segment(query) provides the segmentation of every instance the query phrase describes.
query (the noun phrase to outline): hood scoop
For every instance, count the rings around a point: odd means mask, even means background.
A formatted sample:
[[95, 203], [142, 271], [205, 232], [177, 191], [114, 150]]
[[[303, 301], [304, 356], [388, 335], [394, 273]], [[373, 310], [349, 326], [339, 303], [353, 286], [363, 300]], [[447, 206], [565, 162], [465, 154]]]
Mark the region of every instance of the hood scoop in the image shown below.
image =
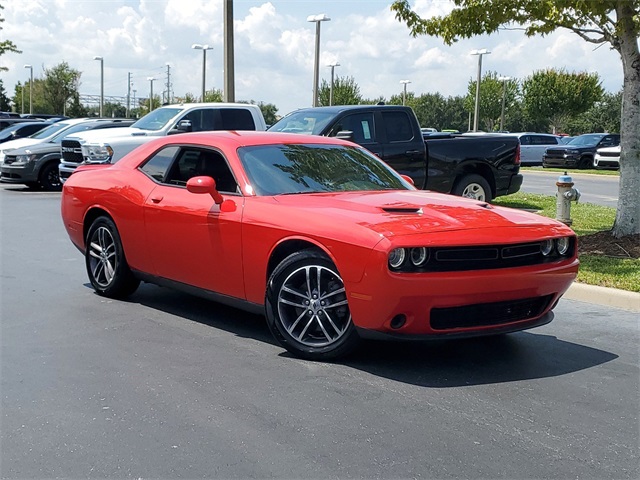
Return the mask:
[[416, 214], [420, 215], [424, 212], [421, 207], [414, 205], [387, 205], [380, 208], [387, 213], [398, 214]]

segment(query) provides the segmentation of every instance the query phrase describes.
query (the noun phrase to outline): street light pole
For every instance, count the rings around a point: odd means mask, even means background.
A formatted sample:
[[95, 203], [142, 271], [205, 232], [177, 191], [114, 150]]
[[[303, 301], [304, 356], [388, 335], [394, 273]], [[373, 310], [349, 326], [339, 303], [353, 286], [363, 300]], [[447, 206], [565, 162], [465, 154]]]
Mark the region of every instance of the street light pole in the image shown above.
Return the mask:
[[199, 44], [192, 44], [192, 49], [198, 49], [203, 51], [202, 79], [202, 89], [201, 102], [205, 103], [206, 81], [206, 51], [214, 48], [206, 44], [203, 45]]
[[506, 82], [512, 79], [510, 78], [512, 77], [506, 77], [502, 76], [498, 78], [498, 80], [503, 82], [502, 103], [501, 110], [500, 127], [500, 131], [504, 131], [504, 122], [505, 108], [506, 86]]
[[312, 106], [317, 108], [318, 104], [318, 94], [319, 72], [320, 41], [320, 25], [322, 21], [330, 21], [331, 19], [324, 14], [312, 15], [307, 17], [307, 21], [316, 23], [315, 46], [314, 72], [313, 95], [313, 99]]
[[331, 77], [330, 90], [329, 105], [331, 106], [333, 105], [334, 91], [334, 68], [341, 65], [337, 62], [335, 62], [327, 66], [331, 68]]
[[32, 97], [33, 85], [33, 69], [32, 65], [24, 65], [24, 68], [26, 68], [30, 69], [30, 74], [29, 95], [29, 113], [33, 115], [33, 104], [32, 100], [33, 96]]
[[103, 57], [101, 56], [94, 56], [93, 60], [99, 60], [100, 62], [101, 90], [100, 96], [99, 117], [103, 117], [104, 92], [104, 66]]
[[400, 83], [403, 84], [403, 106], [406, 105], [407, 83], [408, 84], [412, 82], [409, 80], [401, 80]]
[[478, 131], [479, 109], [480, 87], [481, 78], [482, 62], [482, 56], [491, 53], [486, 49], [480, 49], [471, 51], [471, 55], [478, 55], [477, 81], [476, 84], [475, 108], [474, 113], [474, 120], [473, 131]]
[[149, 77], [146, 79], [150, 81], [150, 88], [149, 107], [149, 111], [150, 113], [153, 109], [153, 84], [154, 80], [157, 80], [153, 77]]

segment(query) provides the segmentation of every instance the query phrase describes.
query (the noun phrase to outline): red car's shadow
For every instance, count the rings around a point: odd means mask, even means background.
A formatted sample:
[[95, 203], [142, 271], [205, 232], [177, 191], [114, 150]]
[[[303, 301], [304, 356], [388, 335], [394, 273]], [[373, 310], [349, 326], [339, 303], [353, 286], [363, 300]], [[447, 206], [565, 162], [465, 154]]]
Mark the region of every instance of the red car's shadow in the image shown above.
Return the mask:
[[[360, 347], [349, 356], [332, 362], [396, 381], [425, 387], [442, 388], [490, 384], [559, 376], [590, 368], [616, 359], [619, 355], [559, 339], [552, 335], [540, 333], [532, 330], [493, 337], [479, 337], [470, 339], [438, 340], [419, 342], [397, 342], [363, 341]], [[140, 304], [243, 337], [252, 339], [272, 345], [277, 345], [268, 328], [263, 316], [255, 315], [211, 301], [164, 288], [143, 284], [129, 301]], [[281, 356], [299, 361], [283, 349]]]

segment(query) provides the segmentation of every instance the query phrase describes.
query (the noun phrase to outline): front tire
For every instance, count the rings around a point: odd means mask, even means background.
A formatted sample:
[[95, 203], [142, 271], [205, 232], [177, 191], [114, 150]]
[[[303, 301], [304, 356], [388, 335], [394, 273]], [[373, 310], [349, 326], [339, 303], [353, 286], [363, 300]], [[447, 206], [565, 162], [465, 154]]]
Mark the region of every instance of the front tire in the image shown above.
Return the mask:
[[359, 342], [359, 338], [352, 321], [344, 284], [335, 266], [325, 254], [312, 250], [304, 250], [290, 255], [277, 266], [270, 277], [267, 287], [265, 306], [268, 325], [276, 340], [291, 353], [298, 357], [313, 360], [329, 360], [345, 355], [354, 349]]
[[109, 217], [101, 216], [93, 222], [88, 232], [86, 240], [85, 262], [88, 276], [93, 287], [98, 294], [110, 298], [125, 298], [134, 292], [141, 282], [134, 277], [126, 261], [120, 237], [115, 224]]
[[452, 194], [481, 201], [491, 202], [492, 197], [491, 189], [487, 181], [481, 176], [477, 174], [470, 174], [465, 176], [457, 182], [452, 192]]
[[39, 177], [39, 181], [45, 191], [61, 191], [62, 187], [62, 182], [60, 181], [58, 169], [58, 163], [52, 162], [45, 165]]
[[578, 168], [581, 169], [589, 169], [593, 168], [593, 160], [591, 157], [586, 156], [582, 157], [581, 157], [578, 163]]

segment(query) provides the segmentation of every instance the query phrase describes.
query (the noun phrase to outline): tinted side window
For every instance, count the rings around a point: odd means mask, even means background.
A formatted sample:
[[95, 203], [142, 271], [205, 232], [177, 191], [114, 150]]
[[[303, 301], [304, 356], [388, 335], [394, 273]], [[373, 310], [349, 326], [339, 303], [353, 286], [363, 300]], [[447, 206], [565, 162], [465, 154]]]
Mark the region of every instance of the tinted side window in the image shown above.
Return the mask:
[[396, 142], [409, 141], [413, 139], [413, 135], [412, 124], [407, 113], [405, 112], [398, 111], [396, 112], [382, 112], [382, 116], [384, 123], [388, 142]]
[[200, 131], [207, 131], [215, 129], [213, 110], [209, 109], [198, 109], [190, 112], [180, 119], [183, 120], [189, 120], [191, 123], [191, 131], [195, 132]]
[[25, 136], [30, 135], [42, 129], [43, 127], [39, 125], [28, 125], [19, 129], [19, 134]]
[[374, 122], [372, 113], [361, 113], [357, 114], [352, 114], [342, 117], [331, 129], [328, 136], [335, 136], [341, 131], [349, 131], [353, 132], [353, 142], [360, 144], [365, 144], [374, 142], [375, 138]]
[[539, 135], [537, 136], [532, 136], [533, 141], [532, 143], [536, 145], [554, 145], [558, 143], [557, 139], [556, 137]]
[[220, 119], [221, 123], [217, 129], [222, 130], [255, 130], [256, 128], [253, 117], [250, 111], [246, 109], [232, 108], [222, 108], [220, 111]]
[[168, 147], [161, 150], [151, 157], [140, 169], [142, 171], [152, 178], [160, 182], [164, 182], [173, 159], [180, 147], [171, 146], [173, 147]]
[[524, 136], [520, 136], [520, 144], [523, 145], [530, 145], [531, 143], [530, 136], [526, 135], [522, 135]]

